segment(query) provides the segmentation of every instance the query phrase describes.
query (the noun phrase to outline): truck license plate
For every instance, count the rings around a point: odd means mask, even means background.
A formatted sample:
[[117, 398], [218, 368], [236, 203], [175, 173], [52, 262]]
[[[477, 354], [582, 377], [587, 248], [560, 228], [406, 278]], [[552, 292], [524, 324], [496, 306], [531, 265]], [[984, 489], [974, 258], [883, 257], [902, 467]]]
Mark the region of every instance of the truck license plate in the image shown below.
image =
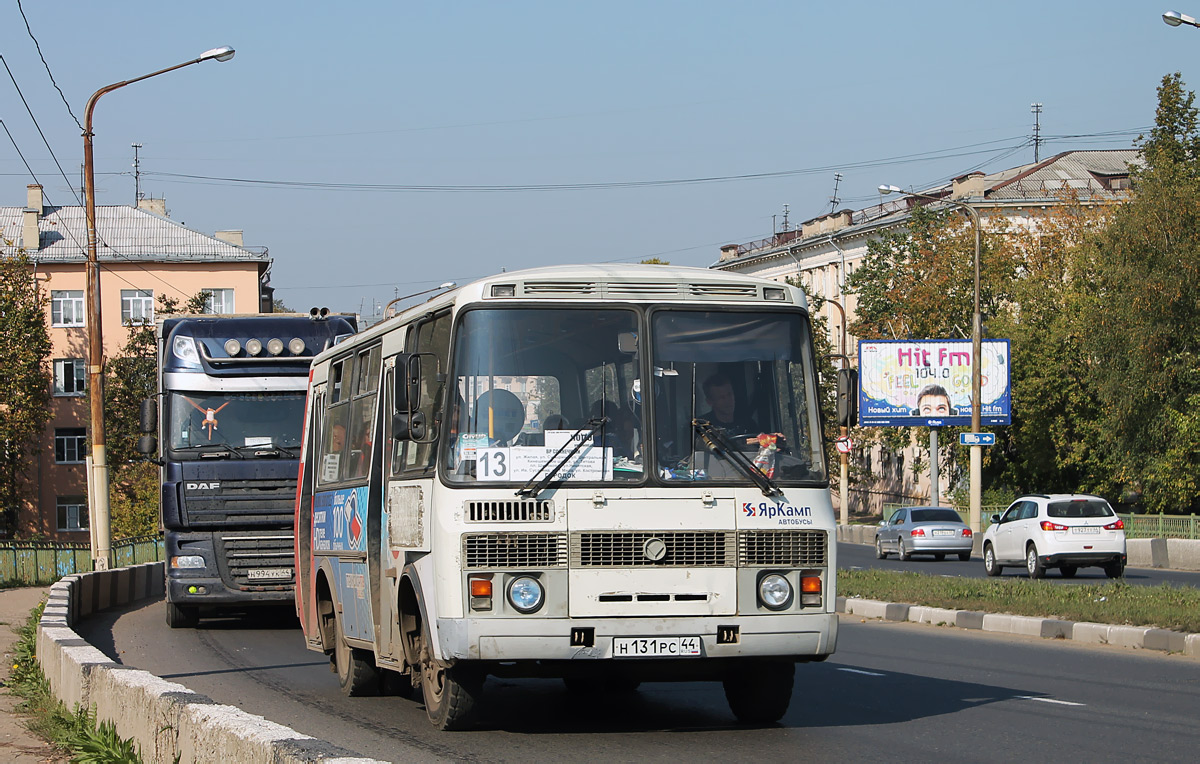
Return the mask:
[[635, 657], [658, 657], [701, 656], [701, 639], [697, 636], [684, 636], [682, 637], [650, 638], [614, 638], [612, 652], [614, 658]]
[[271, 568], [267, 569], [249, 569], [247, 572], [247, 578], [251, 581], [270, 581], [289, 580], [293, 577], [293, 572], [292, 568]]

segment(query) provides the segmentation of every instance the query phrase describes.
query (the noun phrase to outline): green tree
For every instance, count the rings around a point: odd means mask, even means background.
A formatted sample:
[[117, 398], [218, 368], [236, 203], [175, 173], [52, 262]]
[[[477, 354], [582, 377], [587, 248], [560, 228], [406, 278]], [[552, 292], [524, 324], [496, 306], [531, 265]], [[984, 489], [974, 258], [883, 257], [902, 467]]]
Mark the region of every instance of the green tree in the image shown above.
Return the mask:
[[28, 468], [34, 459], [38, 442], [50, 417], [50, 399], [48, 359], [51, 348], [45, 317], [45, 299], [40, 291], [27, 256], [22, 251], [14, 255], [0, 255], [0, 369], [4, 370], [0, 375], [0, 526], [9, 537], [16, 531], [18, 509], [32, 494], [33, 487], [28, 478]]
[[[157, 530], [158, 486], [157, 467], [135, 451], [140, 434], [140, 409], [143, 401], [154, 397], [157, 392], [157, 344], [154, 324], [136, 323], [128, 326], [127, 340], [118, 353], [107, 361], [105, 380], [105, 424], [106, 446], [111, 473], [110, 486], [110, 509], [113, 537], [153, 534]], [[159, 294], [155, 314], [161, 318], [182, 313], [202, 313], [208, 292], [201, 292], [180, 305], [180, 300]]]
[[1140, 491], [1149, 510], [1200, 512], [1200, 493], [1195, 482], [1200, 470], [1200, 448], [1194, 416], [1196, 402], [1200, 399], [1200, 135], [1193, 93], [1186, 91], [1179, 73], [1164, 77], [1159, 88], [1155, 127], [1140, 142], [1142, 165], [1133, 169], [1134, 197], [1113, 214], [1111, 223], [1088, 242], [1086, 253], [1091, 266], [1084, 320], [1089, 377], [1098, 399], [1098, 423], [1107, 435], [1107, 459], [1112, 466], [1112, 486]]

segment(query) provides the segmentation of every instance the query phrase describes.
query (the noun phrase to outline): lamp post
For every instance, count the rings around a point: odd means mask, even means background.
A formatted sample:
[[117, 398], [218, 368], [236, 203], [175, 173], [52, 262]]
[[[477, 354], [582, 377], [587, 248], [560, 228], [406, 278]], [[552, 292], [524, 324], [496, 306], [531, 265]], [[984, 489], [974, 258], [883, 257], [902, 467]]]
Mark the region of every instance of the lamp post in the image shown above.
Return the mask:
[[86, 277], [86, 288], [88, 340], [88, 383], [91, 437], [91, 473], [88, 480], [89, 518], [93, 528], [92, 553], [94, 570], [108, 569], [111, 548], [109, 494], [109, 472], [106, 455], [104, 421], [103, 372], [103, 350], [100, 299], [100, 282], [97, 253], [97, 232], [95, 206], [95, 181], [94, 177], [92, 115], [100, 96], [130, 84], [207, 60], [227, 61], [235, 55], [234, 49], [228, 46], [208, 50], [195, 59], [145, 75], [103, 87], [92, 95], [86, 105], [84, 133], [85, 209], [88, 238]]
[[403, 296], [397, 297], [390, 301], [384, 306], [383, 313], [386, 314], [388, 309], [397, 303], [403, 300], [441, 290], [451, 289], [456, 286], [456, 282], [452, 281], [447, 281], [436, 287], [411, 294]]
[[1163, 21], [1170, 26], [1177, 27], [1183, 25], [1187, 25], [1195, 27], [1200, 27], [1200, 23], [1196, 18], [1174, 11], [1169, 11], [1162, 14]]
[[[974, 231], [974, 306], [972, 326], [972, 403], [971, 422], [972, 432], [978, 433], [981, 429], [981, 342], [982, 326], [980, 308], [980, 274], [981, 228], [978, 212], [973, 206], [957, 200], [940, 198], [916, 192], [905, 191], [896, 186], [882, 185], [877, 188], [881, 194], [898, 193], [905, 195], [953, 205], [962, 208], [969, 214]], [[973, 444], [970, 448], [970, 526], [975, 533], [981, 531], [981, 508], [982, 446]]]

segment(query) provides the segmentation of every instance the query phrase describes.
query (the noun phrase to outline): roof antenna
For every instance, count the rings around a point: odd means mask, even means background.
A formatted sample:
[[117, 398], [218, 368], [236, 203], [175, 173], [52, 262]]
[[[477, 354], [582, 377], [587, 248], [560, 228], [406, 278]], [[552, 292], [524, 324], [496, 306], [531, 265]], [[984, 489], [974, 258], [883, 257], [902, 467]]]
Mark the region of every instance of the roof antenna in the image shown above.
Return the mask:
[[134, 163], [133, 163], [135, 182], [135, 208], [139, 205], [143, 197], [140, 188], [139, 150], [143, 145], [139, 143], [130, 144], [134, 150]]
[[838, 197], [838, 191], [843, 175], [840, 173], [834, 173], [835, 183], [833, 194], [830, 199], [831, 205], [831, 213], [836, 212], [837, 207], [841, 201]]

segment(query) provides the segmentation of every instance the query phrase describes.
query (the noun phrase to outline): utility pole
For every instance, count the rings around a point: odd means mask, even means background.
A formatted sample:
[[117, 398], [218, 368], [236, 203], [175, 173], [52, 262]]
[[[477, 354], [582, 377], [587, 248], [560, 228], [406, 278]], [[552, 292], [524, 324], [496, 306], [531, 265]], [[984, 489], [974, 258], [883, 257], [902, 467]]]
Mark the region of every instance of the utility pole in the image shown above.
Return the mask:
[[139, 150], [143, 145], [139, 143], [130, 144], [134, 150], [134, 163], [133, 163], [135, 182], [135, 208], [139, 205], [142, 198], [140, 190], [140, 178], [139, 155]]
[[1035, 153], [1034, 158], [1035, 163], [1040, 162], [1040, 145], [1041, 141], [1040, 134], [1040, 116], [1043, 104], [1039, 102], [1031, 104], [1031, 111], [1035, 116], [1033, 139]]

